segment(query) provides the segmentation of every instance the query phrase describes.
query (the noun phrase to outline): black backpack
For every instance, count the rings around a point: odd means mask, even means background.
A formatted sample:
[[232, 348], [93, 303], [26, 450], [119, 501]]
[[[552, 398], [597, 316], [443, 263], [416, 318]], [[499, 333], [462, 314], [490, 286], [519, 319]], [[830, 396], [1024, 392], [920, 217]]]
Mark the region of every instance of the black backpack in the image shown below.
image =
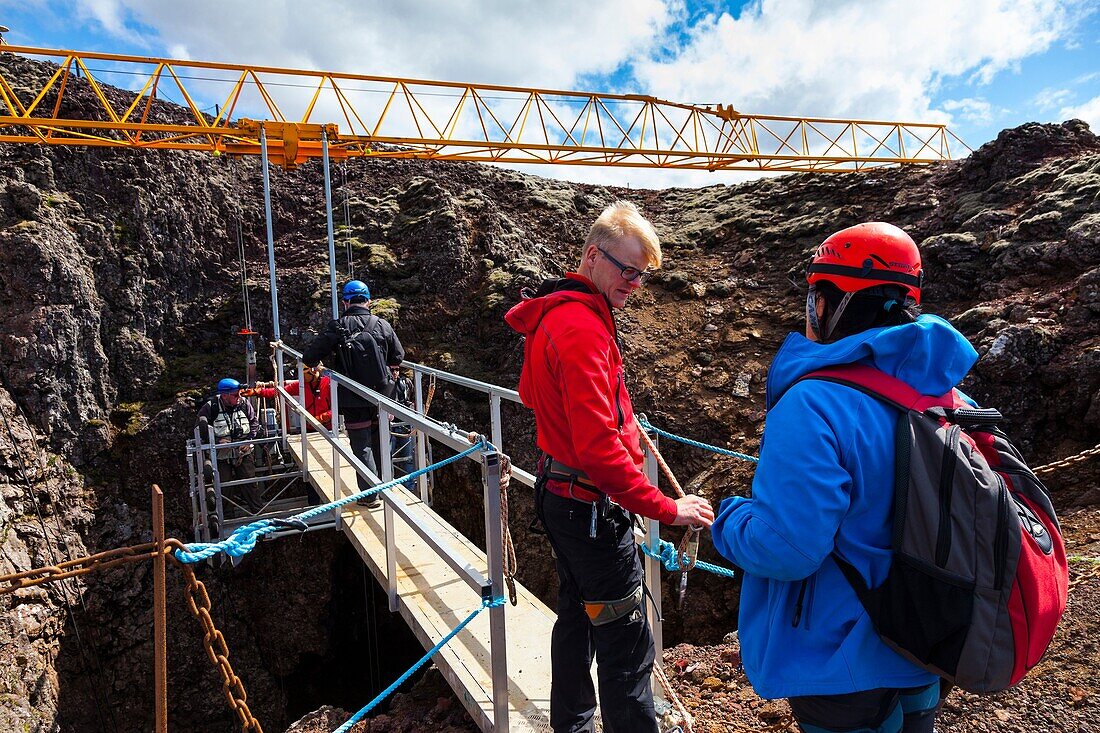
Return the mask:
[[1068, 588], [1067, 560], [1063, 540], [1048, 492], [998, 426], [1002, 416], [996, 410], [971, 408], [954, 390], [941, 397], [925, 397], [900, 380], [867, 366], [851, 364], [816, 371], [802, 377], [839, 383], [865, 393], [898, 409], [892, 563], [887, 578], [876, 588], [868, 588], [859, 573], [838, 556], [833, 557], [855, 591], [883, 642], [912, 662], [970, 692], [995, 692], [1014, 685], [1043, 657], [1066, 607]]
[[379, 328], [381, 321], [377, 316], [370, 315], [363, 329], [353, 333], [337, 320], [337, 328], [342, 338], [336, 349], [337, 359], [341, 373], [368, 388], [386, 396], [391, 396], [394, 383], [393, 375], [386, 363], [382, 335]]

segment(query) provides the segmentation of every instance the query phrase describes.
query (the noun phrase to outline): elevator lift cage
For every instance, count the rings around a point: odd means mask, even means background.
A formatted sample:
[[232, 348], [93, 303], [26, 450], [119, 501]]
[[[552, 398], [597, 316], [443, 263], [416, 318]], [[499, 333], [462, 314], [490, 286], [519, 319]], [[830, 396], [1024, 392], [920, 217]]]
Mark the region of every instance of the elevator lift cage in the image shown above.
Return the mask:
[[[254, 404], [261, 426], [255, 439], [216, 444], [212, 426], [206, 426], [207, 435], [198, 424], [186, 442], [186, 459], [189, 476], [189, 491], [192, 510], [192, 534], [196, 542], [215, 542], [227, 537], [238, 527], [262, 519], [285, 519], [320, 502], [303, 476], [301, 468], [289, 455], [277, 408], [259, 405], [257, 400]], [[393, 421], [390, 426], [390, 449], [395, 478], [410, 473], [418, 468], [414, 431], [405, 421]], [[252, 453], [256, 470], [254, 478], [230, 479], [221, 475], [218, 457], [224, 462], [234, 460], [243, 451]], [[335, 517], [329, 514], [311, 520], [304, 526], [288, 526], [268, 536], [334, 527]], [[256, 511], [251, 511], [242, 499], [241, 486], [255, 482], [263, 505]], [[286, 435], [301, 434], [299, 422], [292, 412], [288, 417]]]

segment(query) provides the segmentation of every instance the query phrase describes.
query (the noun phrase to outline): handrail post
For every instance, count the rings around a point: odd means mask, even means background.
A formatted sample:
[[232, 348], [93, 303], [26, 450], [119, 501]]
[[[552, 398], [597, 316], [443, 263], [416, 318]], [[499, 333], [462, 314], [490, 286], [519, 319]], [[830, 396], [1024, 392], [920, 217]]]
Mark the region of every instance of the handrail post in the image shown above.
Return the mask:
[[[395, 495], [385, 492], [385, 496], [381, 496], [383, 503], [385, 542], [388, 607], [392, 613], [398, 610], [397, 599], [398, 595], [397, 588], [396, 551], [394, 512], [390, 502], [397, 500]], [[391, 456], [388, 449], [389, 433], [389, 416], [382, 405], [378, 405], [377, 430], [380, 444], [371, 448], [377, 450], [378, 463], [383, 483], [393, 479]]]
[[380, 477], [384, 483], [394, 479], [392, 456], [390, 449], [391, 436], [390, 425], [390, 416], [381, 405], [379, 405], [378, 416], [378, 427], [379, 445], [374, 447], [378, 449], [378, 467], [380, 471]]
[[203, 473], [202, 445], [199, 427], [196, 425], [193, 431], [194, 448], [189, 455], [189, 471], [192, 475], [191, 479], [193, 518], [192, 531], [196, 542], [203, 542], [207, 541], [206, 533], [208, 528], [207, 519], [205, 484]]
[[494, 391], [490, 392], [490, 412], [492, 441], [495, 447], [498, 451], [503, 452], [502, 424], [501, 415], [501, 398], [499, 394]]
[[152, 487], [152, 513], [153, 537], [156, 547], [156, 555], [153, 565], [154, 593], [154, 692], [156, 733], [167, 733], [167, 675], [166, 652], [166, 577], [164, 498], [161, 490], [155, 483]]
[[[308, 422], [301, 411], [298, 414], [299, 421], [302, 459], [301, 460], [301, 468], [303, 479], [308, 481], [309, 469], [307, 434]], [[304, 367], [304, 362], [299, 358], [296, 363], [298, 378], [298, 401], [303, 411], [308, 412], [305, 403], [305, 394], [307, 388]]]
[[[340, 439], [340, 426], [341, 416], [339, 412], [339, 389], [337, 381], [330, 376], [330, 400], [332, 416], [329, 433], [332, 443], [331, 473], [333, 482], [333, 499], [338, 500], [343, 498], [343, 490], [342, 473], [340, 463], [340, 454], [336, 444]], [[337, 510], [335, 514], [335, 528], [338, 532], [345, 526], [342, 517], [342, 510]]]
[[[422, 430], [415, 430], [416, 470], [428, 466], [427, 457], [427, 434]], [[423, 374], [420, 369], [414, 368], [415, 396], [415, 406], [418, 413], [425, 415], [425, 407], [423, 389]], [[417, 478], [417, 483], [421, 500], [429, 506], [431, 505], [429, 489], [429, 474], [423, 474]]]
[[224, 524], [224, 510], [219, 464], [217, 455], [216, 440], [213, 426], [208, 427], [209, 448], [210, 452], [213, 472], [213, 481], [215, 496], [215, 511], [217, 518], [217, 528], [218, 526], [217, 538], [220, 539], [222, 533], [221, 528]]
[[[483, 482], [484, 486], [487, 574], [490, 580], [493, 598], [501, 598], [503, 594], [503, 546], [501, 516], [500, 454], [494, 450], [482, 450]], [[494, 731], [508, 731], [509, 699], [505, 617], [505, 606], [496, 606], [489, 609], [490, 621], [490, 646]]]
[[[656, 659], [660, 660], [663, 653], [662, 605], [661, 564], [657, 558], [644, 554], [644, 581], [649, 589], [652, 603], [645, 607], [655, 647]], [[644, 523], [645, 529], [644, 542], [655, 555], [660, 552], [660, 521], [647, 518]], [[659, 469], [655, 456], [644, 445], [645, 454], [644, 473], [654, 485], [658, 485]], [[655, 447], [660, 436], [653, 434], [650, 436]]]

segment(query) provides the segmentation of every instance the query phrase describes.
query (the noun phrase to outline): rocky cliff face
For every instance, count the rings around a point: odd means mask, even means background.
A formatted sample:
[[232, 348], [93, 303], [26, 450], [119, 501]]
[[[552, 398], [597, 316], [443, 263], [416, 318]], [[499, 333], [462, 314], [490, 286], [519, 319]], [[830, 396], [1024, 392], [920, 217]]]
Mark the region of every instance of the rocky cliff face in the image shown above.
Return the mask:
[[[696, 190], [626, 191], [554, 182], [480, 165], [361, 160], [348, 163], [335, 201], [347, 200], [347, 218], [337, 209], [339, 249], [352, 251], [352, 273], [369, 281], [413, 359], [506, 385], [517, 381], [521, 348], [501, 319], [521, 288], [571, 267], [588, 226], [604, 205], [621, 196], [636, 201], [654, 220], [666, 247], [666, 269], [620, 319], [635, 402], [657, 425], [697, 438], [754, 453], [763, 423], [763, 381], [769, 359], [787, 332], [801, 326], [800, 276], [809, 252], [830, 232], [862, 220], [885, 220], [906, 228], [923, 248], [928, 276], [925, 309], [952, 318], [983, 356], [964, 386], [979, 401], [1000, 407], [1029, 459], [1040, 464], [1100, 443], [1100, 143], [1082, 122], [1011, 129], [964, 161], [932, 167], [827, 176], [795, 175]], [[241, 377], [238, 221], [247, 256], [254, 325], [266, 339], [271, 333], [258, 161], [215, 159], [187, 153], [89, 150], [0, 146], [0, 467], [0, 572], [19, 570], [149, 538], [148, 484], [158, 481], [169, 497], [170, 532], [182, 538], [190, 523], [182, 445], [194, 418], [190, 400], [226, 373]], [[0, 727], [25, 726], [31, 731], [148, 729], [146, 678], [151, 668], [149, 568], [136, 566], [0, 599]], [[207, 574], [223, 628], [260, 718], [270, 730], [325, 701], [355, 708], [365, 670], [341, 647], [362, 621], [362, 602], [346, 595], [355, 565], [337, 536], [320, 533], [265, 546], [238, 567]], [[324, 320], [328, 304], [324, 208], [319, 164], [272, 175], [283, 340], [299, 346]], [[231, 721], [175, 581], [170, 581], [172, 708], [178, 730], [227, 730]], [[686, 617], [670, 611], [665, 639], [711, 644], [735, 625], [735, 588], [695, 577]], [[664, 447], [676, 472], [714, 500], [749, 489], [750, 468], [676, 446]], [[512, 513], [523, 582], [548, 598], [552, 592], [544, 543], [526, 536], [530, 499], [517, 490]], [[1099, 503], [1100, 462], [1093, 459], [1058, 473], [1050, 481], [1060, 508]], [[479, 490], [460, 483], [437, 495], [440, 510], [476, 537], [481, 520]], [[485, 405], [456, 387], [437, 395], [432, 415], [486, 428]], [[533, 427], [523, 410], [507, 407], [506, 447], [522, 465], [532, 458]], [[315, 682], [335, 665], [355, 671], [335, 693]], [[43, 67], [3, 56], [27, 79]]]

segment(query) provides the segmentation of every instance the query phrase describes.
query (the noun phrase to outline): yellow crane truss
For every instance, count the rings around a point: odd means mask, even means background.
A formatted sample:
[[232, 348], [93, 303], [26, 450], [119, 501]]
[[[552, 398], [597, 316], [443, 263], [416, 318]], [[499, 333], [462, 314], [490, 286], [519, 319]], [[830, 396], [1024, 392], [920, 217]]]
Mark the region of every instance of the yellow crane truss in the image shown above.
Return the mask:
[[378, 157], [513, 163], [717, 170], [846, 172], [882, 165], [933, 163], [952, 159], [952, 150], [970, 150], [943, 124], [773, 116], [737, 113], [730, 105], [701, 106], [671, 102], [644, 95], [608, 94], [414, 79], [3, 45], [0, 51], [53, 63], [28, 75], [24, 64], [0, 62], [0, 142], [204, 151], [237, 155], [260, 155], [260, 134], [263, 127], [272, 161], [289, 167], [321, 154], [323, 133], [333, 158]]

